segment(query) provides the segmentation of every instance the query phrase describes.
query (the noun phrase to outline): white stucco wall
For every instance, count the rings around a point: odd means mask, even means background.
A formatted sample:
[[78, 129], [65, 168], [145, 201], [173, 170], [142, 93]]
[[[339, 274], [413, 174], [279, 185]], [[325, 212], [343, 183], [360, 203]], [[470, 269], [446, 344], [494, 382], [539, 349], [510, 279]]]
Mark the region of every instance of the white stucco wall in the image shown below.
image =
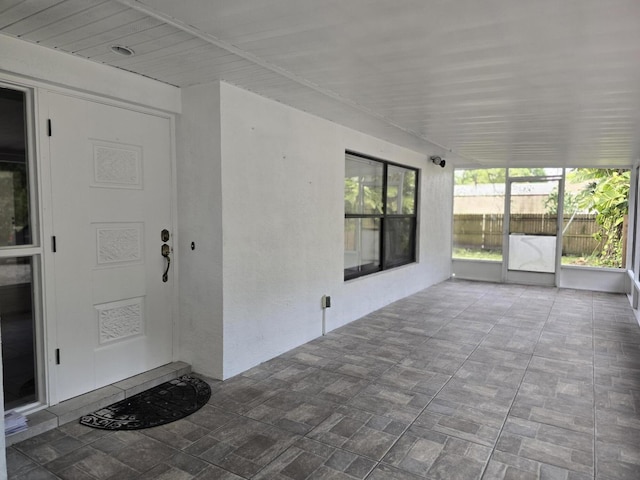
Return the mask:
[[[179, 299], [179, 354], [181, 359], [191, 364], [194, 371], [216, 378], [223, 378], [223, 326], [222, 211], [220, 129], [220, 83], [185, 88], [182, 93], [182, 101], [186, 114], [179, 117], [176, 124], [177, 146], [178, 213]], [[190, 249], [193, 241], [195, 249]]]
[[[327, 331], [337, 328], [387, 304], [450, 277], [452, 169], [442, 169], [427, 161], [429, 152], [420, 154], [349, 129], [232, 86], [221, 83], [221, 117], [224, 329], [224, 377], [228, 378], [320, 335], [322, 322], [321, 298], [324, 293], [332, 296], [332, 307], [326, 311]], [[343, 281], [344, 177], [344, 150], [352, 150], [421, 169], [421, 182], [419, 263], [348, 282]]]

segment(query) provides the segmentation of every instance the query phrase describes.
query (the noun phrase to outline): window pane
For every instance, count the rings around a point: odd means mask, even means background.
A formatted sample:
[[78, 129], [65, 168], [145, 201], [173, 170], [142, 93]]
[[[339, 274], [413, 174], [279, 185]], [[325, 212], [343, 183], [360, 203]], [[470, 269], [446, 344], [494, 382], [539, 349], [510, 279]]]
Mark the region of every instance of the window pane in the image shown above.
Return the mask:
[[345, 268], [345, 278], [349, 278], [363, 274], [376, 271], [380, 269], [380, 220], [376, 218], [349, 218], [345, 220]]
[[375, 161], [347, 156], [345, 164], [345, 214], [383, 214], [383, 209], [382, 199], [383, 197], [383, 164]]
[[503, 220], [505, 187], [505, 169], [475, 169], [473, 170], [456, 170], [455, 175], [454, 200], [454, 221], [453, 258], [463, 258], [502, 261]]
[[384, 226], [385, 232], [385, 268], [409, 263], [415, 261], [415, 255], [416, 219], [412, 217], [406, 218], [386, 218]]
[[509, 177], [528, 177], [551, 176], [556, 176], [562, 174], [562, 168], [545, 168], [537, 167], [535, 168], [512, 168], [508, 169], [508, 173]]
[[25, 112], [25, 93], [0, 87], [0, 124], [2, 124], [2, 138], [0, 144], [0, 247], [18, 245], [32, 244], [30, 229], [29, 199], [26, 138], [25, 127], [26, 123]]
[[410, 215], [415, 213], [416, 181], [416, 171], [395, 166], [389, 164], [388, 168], [387, 189], [387, 214], [406, 214]]
[[581, 265], [595, 267], [624, 268], [626, 255], [628, 200], [631, 177], [631, 170], [619, 169], [578, 168], [567, 170], [565, 186], [564, 205], [562, 265]]
[[10, 409], [36, 401], [36, 397], [34, 333], [34, 312], [32, 298], [32, 265], [30, 257], [18, 258], [0, 259], [0, 304], [2, 308], [0, 321], [2, 341], [2, 356], [4, 387], [4, 400], [5, 410]]

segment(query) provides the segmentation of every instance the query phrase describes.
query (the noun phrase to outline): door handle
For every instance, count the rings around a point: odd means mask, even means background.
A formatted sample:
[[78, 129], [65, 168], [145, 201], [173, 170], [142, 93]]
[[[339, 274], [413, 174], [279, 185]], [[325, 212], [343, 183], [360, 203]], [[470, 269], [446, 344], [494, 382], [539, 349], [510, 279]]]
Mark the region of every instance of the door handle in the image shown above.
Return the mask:
[[168, 272], [170, 268], [171, 261], [170, 256], [170, 246], [166, 243], [162, 245], [161, 250], [161, 255], [166, 258], [166, 268], [163, 274], [162, 279], [163, 283], [168, 281]]

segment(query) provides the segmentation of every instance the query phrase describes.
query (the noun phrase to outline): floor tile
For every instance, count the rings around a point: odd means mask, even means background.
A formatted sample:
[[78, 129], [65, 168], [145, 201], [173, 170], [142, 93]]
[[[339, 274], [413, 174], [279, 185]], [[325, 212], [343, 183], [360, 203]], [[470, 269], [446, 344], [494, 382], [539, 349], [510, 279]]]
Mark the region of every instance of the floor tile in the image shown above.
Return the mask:
[[465, 480], [480, 479], [490, 456], [491, 448], [419, 427], [413, 426], [401, 436], [399, 440], [384, 458], [382, 462], [413, 474], [429, 478], [441, 478]]
[[434, 334], [434, 338], [458, 343], [459, 342], [474, 345], [476, 346], [482, 342], [491, 329], [493, 325], [488, 323], [468, 321], [460, 321], [452, 320], [440, 329]]
[[240, 476], [251, 477], [255, 475], [264, 467], [277, 457], [299, 438], [299, 436], [273, 426], [247, 418], [239, 418], [228, 423], [221, 428], [201, 439], [186, 449], [185, 453], [195, 456]]
[[66, 434], [61, 429], [55, 429], [16, 444], [14, 448], [38, 463], [41, 464], [51, 461], [81, 447], [84, 443], [79, 440]]
[[614, 444], [602, 441], [597, 441], [596, 445], [597, 459], [596, 457], [597, 471], [596, 479], [601, 480], [636, 480], [639, 478], [640, 466], [640, 456], [638, 453], [638, 444], [631, 445], [623, 444]]
[[387, 370], [383, 375], [378, 378], [378, 383], [398, 388], [399, 389], [423, 394], [433, 396], [450, 380], [451, 376], [442, 373], [429, 371], [402, 365], [395, 365]]
[[[60, 478], [42, 467], [36, 467], [36, 468], [15, 476], [8, 477], [16, 480], [57, 480]], [[93, 480], [92, 478], [88, 480]]]
[[307, 435], [308, 437], [329, 445], [376, 460], [380, 460], [408, 427], [409, 423], [346, 406], [342, 406]]
[[[617, 445], [625, 445], [636, 446], [640, 445], [640, 415], [632, 415], [608, 410], [596, 409], [596, 439], [599, 441]], [[640, 458], [640, 452], [638, 454]]]
[[506, 418], [506, 410], [502, 413], [483, 409], [476, 406], [471, 406], [449, 401], [445, 401], [435, 398], [415, 421], [414, 425], [473, 442], [488, 446], [494, 446]]
[[481, 347], [486, 347], [510, 351], [527, 354], [533, 353], [535, 347], [540, 333], [540, 329], [519, 327], [510, 325], [498, 324], [491, 330], [481, 343]]
[[384, 415], [401, 422], [410, 422], [414, 420], [426, 406], [428, 402], [432, 399], [431, 395], [405, 390], [401, 390], [397, 388], [381, 384], [371, 384], [365, 388], [348, 403], [350, 406], [373, 413], [377, 415]]
[[210, 465], [209, 463], [197, 458], [184, 453], [180, 452], [149, 469], [140, 478], [145, 480], [160, 479], [180, 479], [190, 480], [206, 470]]
[[593, 447], [594, 440], [592, 435], [514, 417], [509, 417], [496, 445], [496, 450], [556, 466], [581, 473], [593, 475], [594, 456]]
[[317, 371], [316, 368], [300, 364], [291, 360], [280, 357], [276, 357], [275, 359], [265, 362], [242, 373], [241, 376], [250, 378], [257, 381], [271, 380], [275, 380], [287, 383], [296, 382]]
[[379, 464], [374, 470], [368, 478], [368, 480], [421, 480], [425, 477], [412, 474], [406, 471], [400, 470], [384, 464]]
[[593, 339], [589, 336], [584, 336], [568, 334], [561, 334], [543, 331], [535, 350], [534, 355], [538, 356], [555, 359], [589, 364], [593, 364]]
[[[139, 472], [144, 472], [156, 464], [163, 461], [177, 453], [175, 449], [165, 444], [138, 432], [119, 431], [109, 438], [116, 439], [121, 443], [120, 448], [113, 448], [109, 449], [108, 453], [111, 458], [116, 460]], [[95, 441], [92, 445], [96, 445]]]
[[437, 395], [435, 399], [441, 402], [457, 403], [499, 415], [506, 415], [517, 393], [517, 385], [510, 386], [488, 385], [482, 382], [467, 378], [459, 378], [454, 376]]
[[215, 391], [213, 391], [208, 403], [218, 408], [235, 413], [243, 413], [248, 411], [266, 400], [277, 392], [280, 384], [274, 385], [274, 382], [265, 381], [261, 382], [246, 377], [238, 376], [227, 381]]
[[304, 378], [304, 379], [291, 385], [289, 391], [295, 392], [339, 404], [346, 403], [370, 383], [366, 380], [349, 375], [345, 375], [325, 370], [321, 370], [315, 374]]
[[590, 475], [576, 472], [552, 465], [518, 456], [512, 455], [504, 452], [496, 451], [492, 456], [484, 475], [482, 479], [491, 480], [537, 480], [542, 479], [565, 480], [591, 480], [594, 478]]
[[263, 470], [254, 478], [258, 480], [293, 480], [318, 479], [364, 479], [378, 463], [373, 460], [305, 438], [299, 440]]
[[426, 341], [420, 348], [413, 349], [408, 356], [399, 363], [403, 365], [419, 369], [451, 375], [455, 373], [466, 360], [476, 347], [473, 345], [435, 338]]
[[347, 349], [347, 353], [336, 351], [332, 359], [325, 363], [321, 368], [340, 374], [352, 376], [371, 381], [377, 378], [385, 372], [397, 362], [384, 358], [377, 358], [356, 353], [356, 349]]
[[[520, 367], [517, 362], [507, 360], [506, 356], [504, 362], [492, 363], [473, 361], [472, 358], [477, 358], [472, 355], [453, 376], [454, 380], [468, 381], [473, 384], [479, 384], [517, 388], [520, 384], [525, 374], [525, 368]], [[503, 353], [512, 353], [503, 351]]]
[[73, 479], [88, 475], [98, 479], [106, 479], [114, 477], [121, 478], [133, 478], [140, 473], [108, 454], [89, 446], [85, 446], [44, 465], [46, 469], [64, 479]]
[[[568, 378], [562, 373], [558, 374], [530, 369], [525, 375], [514, 404], [512, 414], [521, 417], [569, 428], [569, 424], [575, 423], [575, 427], [583, 426], [593, 430], [593, 403], [594, 399], [592, 383]], [[552, 419], [554, 414], [566, 415], [567, 425], [557, 425]], [[537, 419], [531, 417], [542, 416]]]
[[7, 471], [10, 479], [35, 468], [39, 465], [36, 462], [14, 448], [9, 446], [6, 450]]
[[176, 449], [184, 449], [196, 441], [210, 432], [210, 430], [199, 426], [197, 421], [191, 418], [187, 419], [183, 419], [164, 425], [142, 430], [139, 432], [144, 435], [159, 441], [166, 445]]
[[266, 401], [244, 414], [249, 418], [273, 425], [296, 434], [303, 435], [327, 418], [336, 409], [334, 403], [314, 397], [292, 392], [283, 391], [275, 394]]
[[603, 367], [599, 366], [600, 362], [596, 359], [595, 373], [594, 377], [596, 385], [604, 387], [615, 388], [622, 388], [627, 389], [640, 390], [640, 368]]

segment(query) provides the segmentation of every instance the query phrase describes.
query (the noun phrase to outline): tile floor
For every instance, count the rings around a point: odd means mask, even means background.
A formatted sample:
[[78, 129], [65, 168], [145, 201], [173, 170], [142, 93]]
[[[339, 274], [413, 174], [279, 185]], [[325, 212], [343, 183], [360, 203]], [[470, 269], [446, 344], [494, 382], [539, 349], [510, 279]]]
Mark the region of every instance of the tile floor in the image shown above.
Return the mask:
[[103, 432], [71, 423], [15, 445], [7, 450], [10, 479], [40, 479], [282, 479], [552, 479], [640, 480], [640, 329], [625, 296], [592, 292], [459, 281], [448, 281], [397, 302], [225, 382], [212, 382], [212, 399], [202, 410], [183, 420], [151, 429], [132, 432]]

